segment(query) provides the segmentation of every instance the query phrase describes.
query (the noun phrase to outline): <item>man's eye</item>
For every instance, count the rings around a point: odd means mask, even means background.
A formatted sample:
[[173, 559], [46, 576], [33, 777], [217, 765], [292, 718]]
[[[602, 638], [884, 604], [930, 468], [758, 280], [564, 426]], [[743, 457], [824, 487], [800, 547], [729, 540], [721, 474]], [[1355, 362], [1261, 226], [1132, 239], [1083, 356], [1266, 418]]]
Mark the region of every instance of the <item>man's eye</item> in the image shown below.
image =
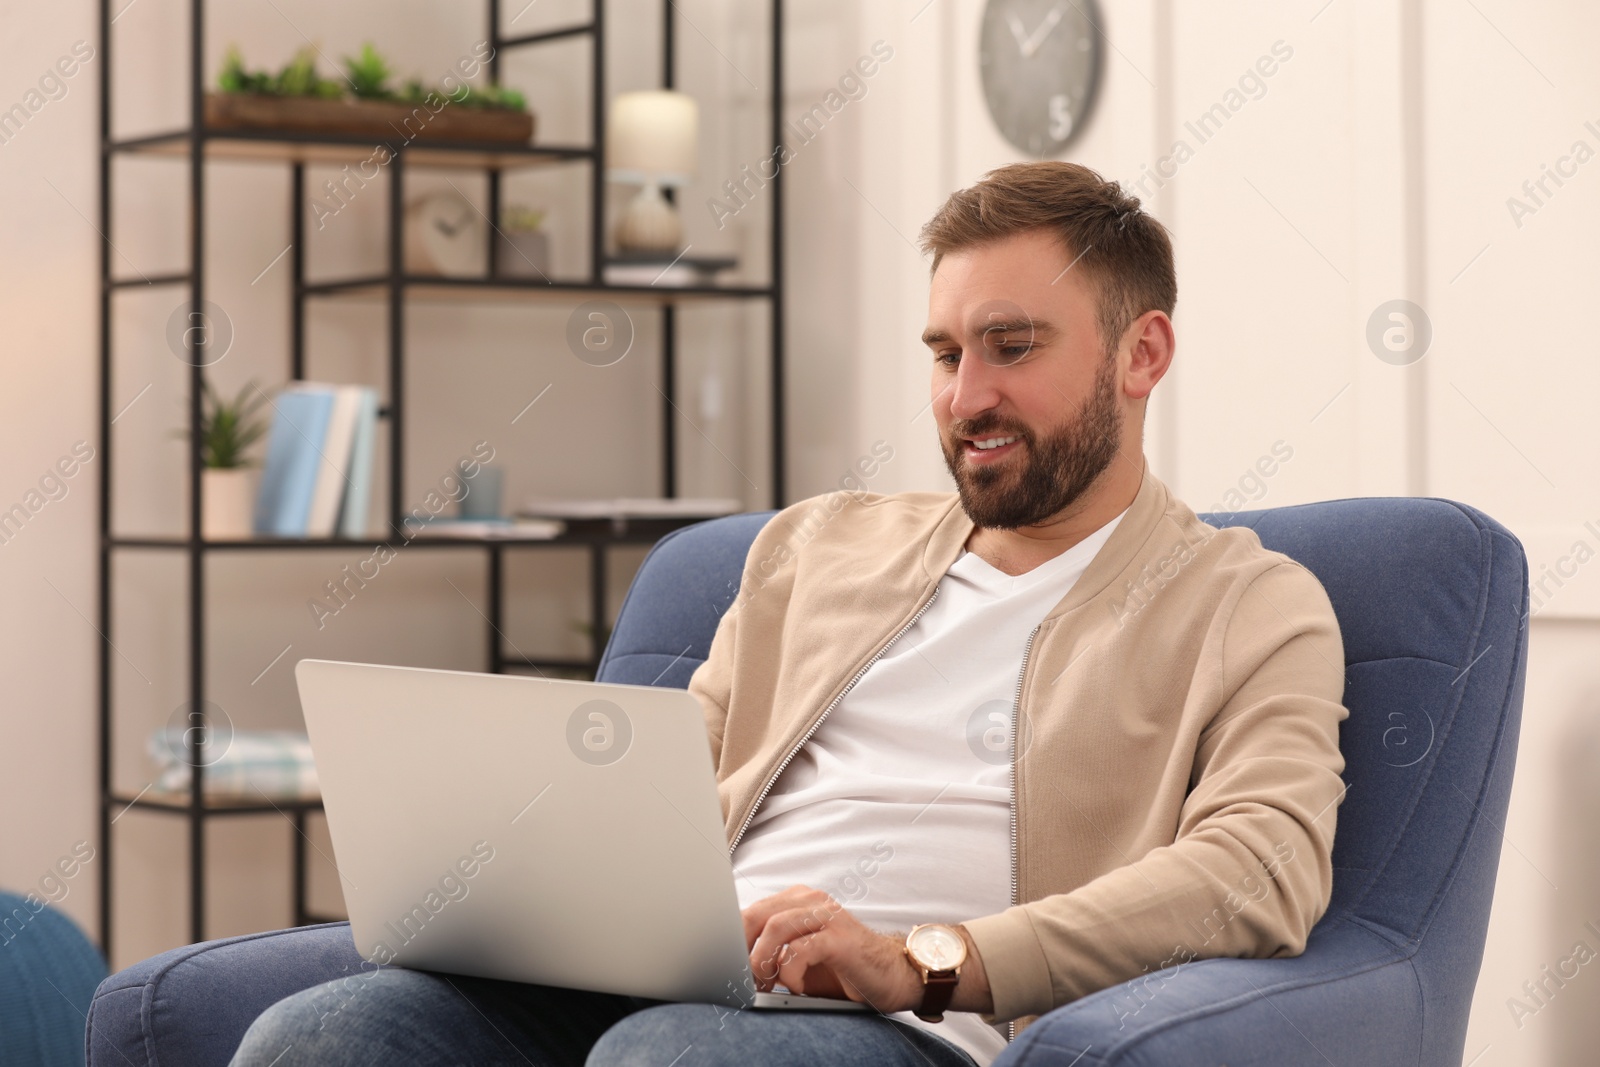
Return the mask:
[[1027, 343], [1016, 343], [1014, 344], [1004, 344], [986, 348], [984, 353], [987, 362], [992, 364], [1003, 365], [1011, 364], [1019, 361], [1027, 355], [1032, 349], [1034, 345]]
[[1002, 365], [1015, 362], [1027, 354], [1033, 346], [1034, 339], [1030, 334], [999, 328], [992, 328], [985, 331], [982, 340], [982, 354], [986, 363]]
[[934, 357], [935, 363], [943, 366], [950, 367], [954, 366], [960, 360], [960, 352], [952, 352], [936, 353]]

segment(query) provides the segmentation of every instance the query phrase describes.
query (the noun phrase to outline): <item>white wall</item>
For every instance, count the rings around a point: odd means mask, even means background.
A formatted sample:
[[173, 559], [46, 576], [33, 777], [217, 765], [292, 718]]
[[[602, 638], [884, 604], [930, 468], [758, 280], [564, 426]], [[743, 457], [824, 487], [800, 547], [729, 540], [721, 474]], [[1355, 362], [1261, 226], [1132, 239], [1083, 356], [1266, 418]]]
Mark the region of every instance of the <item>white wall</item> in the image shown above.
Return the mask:
[[[98, 237], [84, 217], [94, 218], [97, 184], [93, 153], [98, 73], [92, 63], [68, 82], [67, 96], [49, 103], [20, 136], [0, 147], [0, 203], [4, 203], [4, 285], [0, 287], [4, 387], [0, 392], [0, 495], [10, 509], [80, 440], [96, 446], [96, 318]], [[69, 493], [40, 511], [18, 537], [0, 547], [0, 673], [6, 692], [0, 714], [6, 764], [0, 783], [0, 885], [15, 892], [34, 890], [78, 841], [95, 842], [94, 685], [97, 663], [95, 532], [97, 466], [92, 462], [69, 483]], [[0, 23], [0, 97], [9, 109], [77, 39], [93, 40], [93, 24], [86, 3], [63, 8], [9, 7]], [[66, 885], [65, 909], [85, 923], [95, 914], [96, 872], [92, 863]]]
[[[1195, 153], [1148, 201], [1175, 234], [1180, 282], [1178, 362], [1153, 399], [1147, 446], [1153, 469], [1198, 509], [1212, 506], [1279, 439], [1295, 454], [1266, 485], [1262, 506], [1393, 492], [1446, 496], [1481, 507], [1521, 536], [1544, 592], [1534, 619], [1523, 736], [1492, 925], [1466, 1050], [1477, 1065], [1587, 1063], [1600, 985], [1587, 968], [1547, 1007], [1517, 1023], [1506, 1001], [1581, 939], [1600, 878], [1587, 830], [1600, 799], [1584, 782], [1595, 752], [1600, 580], [1585, 562], [1600, 549], [1595, 448], [1582, 442], [1597, 369], [1579, 311], [1598, 270], [1584, 240], [1600, 210], [1600, 168], [1584, 164], [1517, 226], [1505, 202], [1581, 141], [1600, 151], [1593, 66], [1587, 54], [1597, 15], [1574, 0], [1441, 2], [1101, 0], [1110, 46], [1098, 113], [1070, 156], [1132, 184], [1184, 137]], [[1016, 157], [987, 120], [977, 82], [978, 0], [791, 0], [788, 108], [805, 111], [878, 39], [895, 55], [788, 168], [790, 498], [828, 489], [879, 439], [896, 451], [872, 484], [887, 491], [948, 486], [926, 411], [925, 263], [913, 247], [918, 229], [949, 191]], [[95, 237], [94, 62], [0, 154], [0, 191], [6, 195], [5, 388], [0, 394], [0, 503], [10, 504], [95, 424]], [[11, 760], [0, 797], [0, 885], [25, 888], [79, 839], [93, 839], [94, 506], [94, 464], [0, 553], [0, 669], [10, 697], [0, 708]], [[417, 314], [412, 349], [438, 413], [413, 453], [444, 464], [485, 426], [505, 439], [517, 492], [648, 492], [655, 467], [633, 459], [657, 427], [651, 372], [643, 360], [597, 381], [539, 338], [560, 314], [446, 309]], [[468, 559], [419, 561], [335, 635], [309, 633], [295, 603], [272, 601], [272, 587], [302, 588], [344, 560], [319, 555], [258, 573], [218, 573], [219, 638], [211, 672], [243, 724], [293, 721], [286, 671], [246, 683], [280, 648], [475, 667], [481, 621], [444, 579], [481, 598], [480, 568]], [[692, 241], [759, 261], [767, 202], [759, 198], [721, 231], [696, 207], [763, 150], [760, 99], [768, 78], [759, 5], [681, 4], [694, 26], [679, 34], [684, 84], [704, 100], [729, 100], [728, 116], [707, 119], [700, 180], [682, 198]], [[727, 398], [721, 419], [681, 428], [688, 491], [741, 493], [761, 507], [765, 480], [759, 316], [731, 317], [685, 348], [685, 396], [714, 368]], [[445, 65], [480, 32], [445, 5], [410, 0], [375, 32], [355, 11], [286, 1], [220, 10], [210, 47], [241, 39], [251, 59], [276, 63], [299, 42], [292, 23], [310, 24], [331, 56], [369, 37], [421, 72]], [[232, 295], [249, 341], [224, 384], [281, 371], [283, 273], [248, 282], [282, 244], [282, 179], [250, 168], [229, 168], [230, 244], [214, 250], [216, 292]], [[183, 939], [182, 897], [165, 868], [182, 857], [176, 833], [142, 816], [124, 819], [118, 965]], [[217, 844], [214, 934], [285, 922], [287, 827], [270, 819]], [[75, 40], [95, 38], [88, 4], [10, 11], [0, 31], [0, 104], [9, 104]], [[562, 618], [584, 610], [560, 563], [527, 563], [515, 580], [515, 642], [562, 642]], [[1369, 314], [1395, 297], [1421, 304], [1434, 325], [1432, 350], [1409, 368], [1380, 362], [1364, 339]], [[158, 720], [181, 700], [181, 671], [156, 670], [179, 635], [170, 616], [154, 615], [122, 651], [152, 678], [142, 714]], [[380, 349], [377, 319], [355, 311], [317, 323], [312, 358], [362, 374]], [[1280, 40], [1294, 55], [1202, 146], [1184, 129]], [[158, 213], [174, 191], [155, 177], [136, 187], [125, 253], [165, 265]], [[553, 132], [571, 123], [571, 73], [556, 65], [522, 72]], [[551, 381], [568, 396], [535, 423], [502, 428], [500, 380], [530, 395]], [[121, 421], [159, 449], [177, 400], [151, 391]], [[131, 506], [159, 519], [178, 505], [156, 467], [132, 472]], [[412, 646], [383, 619], [402, 610], [442, 616], [450, 640]], [[140, 0], [117, 28], [152, 43], [170, 26], [171, 0]], [[613, 70], [617, 86], [649, 83], [654, 43], [642, 36]], [[93, 922], [93, 865], [71, 884], [66, 910]], [[595, 424], [608, 442], [569, 464], [555, 450]], [[129, 105], [158, 116], [177, 99], [147, 84]], [[166, 308], [130, 312], [130, 349]], [[142, 357], [158, 376], [173, 369], [158, 345]], [[171, 578], [139, 578], [158, 604]], [[570, 8], [540, 4], [537, 17], [557, 23]], [[343, 218], [370, 235], [374, 218]], [[114, 389], [116, 407], [139, 386]]]
[[[1464, 1058], [1481, 1066], [1591, 1063], [1600, 985], [1586, 970], [1535, 1015], [1513, 1013], [1507, 1001], [1584, 939], [1600, 879], [1590, 827], [1599, 799], [1585, 781], [1596, 750], [1600, 582], [1586, 562], [1600, 551], [1597, 450], [1582, 443], [1597, 367], [1577, 309], [1600, 278], [1586, 244], [1600, 195], [1587, 164], [1517, 228], [1505, 200], [1582, 140], [1600, 152], [1592, 67], [1583, 60], [1596, 14], [1571, 0], [1536, 4], [1238, 3], [1124, 2], [1103, 3], [1111, 46], [1099, 113], [1069, 156], [1133, 185], [1182, 137], [1194, 153], [1147, 201], [1174, 233], [1180, 284], [1177, 362], [1153, 398], [1146, 445], [1153, 469], [1197, 509], [1213, 506], [1280, 439], [1295, 450], [1258, 499], [1261, 506], [1397, 493], [1451, 497], [1484, 509], [1524, 540], [1535, 582], [1548, 573], [1533, 621], [1522, 743], [1491, 928]], [[925, 266], [906, 245], [947, 192], [1016, 157], [985, 116], [977, 79], [978, 0], [937, 2], [910, 21], [923, 4], [874, 5], [861, 14], [857, 48], [880, 36], [898, 47], [892, 71], [862, 104], [838, 173], [812, 187], [816, 208], [855, 219], [857, 273], [841, 280], [797, 269], [795, 286], [858, 296], [837, 312], [859, 316], [854, 431], [835, 447], [835, 464], [847, 463], [850, 444], [882, 437], [897, 446], [884, 489], [947, 486], [926, 413], [927, 381], [916, 337], [925, 319]], [[1420, 304], [1432, 320], [1434, 343], [1422, 361], [1401, 367], [1378, 360], [1364, 337], [1372, 310], [1398, 297]], [[1280, 40], [1294, 53], [1204, 145], [1185, 129]]]

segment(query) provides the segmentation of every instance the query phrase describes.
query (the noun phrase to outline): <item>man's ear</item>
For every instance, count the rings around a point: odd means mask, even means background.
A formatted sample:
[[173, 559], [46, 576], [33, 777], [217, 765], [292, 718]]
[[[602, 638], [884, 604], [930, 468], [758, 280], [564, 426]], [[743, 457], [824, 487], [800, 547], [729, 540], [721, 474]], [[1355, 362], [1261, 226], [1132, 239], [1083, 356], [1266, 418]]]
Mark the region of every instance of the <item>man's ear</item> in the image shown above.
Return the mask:
[[1129, 327], [1125, 336], [1130, 352], [1128, 366], [1124, 376], [1124, 392], [1132, 399], [1145, 399], [1170, 368], [1175, 348], [1175, 333], [1170, 318], [1161, 310], [1152, 310], [1141, 316]]

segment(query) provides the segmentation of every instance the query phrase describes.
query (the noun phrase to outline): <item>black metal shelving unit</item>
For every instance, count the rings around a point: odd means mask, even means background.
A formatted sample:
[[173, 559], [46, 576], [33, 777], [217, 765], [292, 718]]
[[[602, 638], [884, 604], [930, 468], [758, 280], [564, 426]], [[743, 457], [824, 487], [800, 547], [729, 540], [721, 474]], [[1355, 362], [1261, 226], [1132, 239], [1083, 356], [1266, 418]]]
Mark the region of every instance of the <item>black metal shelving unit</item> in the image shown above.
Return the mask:
[[[112, 0], [100, 0], [100, 232], [113, 233], [112, 161], [123, 155], [172, 156], [188, 163], [189, 271], [134, 279], [114, 277], [111, 241], [101, 245], [100, 351], [99, 630], [100, 943], [109, 958], [113, 931], [113, 825], [120, 813], [132, 808], [178, 816], [187, 822], [189, 933], [192, 942], [205, 939], [205, 826], [212, 818], [280, 813], [296, 826], [291, 885], [295, 924], [319, 920], [306, 909], [306, 815], [321, 809], [320, 801], [232, 802], [204, 795], [204, 726], [189, 731], [191, 776], [187, 799], [121, 795], [113, 783], [112, 600], [115, 559], [123, 552], [182, 553], [187, 563], [187, 684], [190, 708], [206, 708], [206, 558], [216, 552], [277, 552], [402, 545], [485, 553], [489, 602], [486, 669], [595, 669], [601, 653], [607, 599], [606, 554], [613, 545], [647, 545], [688, 520], [574, 522], [556, 539], [406, 537], [208, 541], [201, 536], [201, 361], [190, 362], [187, 407], [190, 428], [188, 536], [119, 537], [113, 524], [112, 325], [117, 293], [153, 287], [187, 288], [190, 312], [200, 312], [205, 302], [206, 164], [209, 160], [255, 160], [289, 167], [292, 290], [287, 378], [306, 377], [306, 301], [375, 294], [387, 301], [388, 401], [379, 414], [389, 420], [388, 493], [391, 531], [403, 533], [405, 461], [405, 307], [417, 295], [468, 302], [488, 296], [550, 301], [605, 295], [657, 303], [661, 320], [661, 495], [677, 496], [676, 388], [677, 304], [697, 300], [761, 300], [769, 304], [771, 506], [785, 504], [783, 173], [771, 178], [770, 269], [768, 285], [651, 287], [605, 284], [605, 0], [593, 0], [589, 21], [522, 35], [503, 35], [498, 0], [486, 0], [489, 80], [499, 84], [504, 51], [586, 36], [591, 41], [592, 115], [590, 145], [375, 142], [371, 137], [212, 129], [204, 124], [206, 0], [190, 0], [188, 127], [121, 140], [112, 138]], [[500, 218], [502, 173], [519, 167], [571, 164], [590, 167], [590, 276], [577, 280], [531, 280], [496, 276], [497, 241], [489, 239], [485, 278], [410, 276], [404, 271], [403, 232], [406, 175], [414, 168], [482, 169], [487, 176], [489, 220]], [[375, 146], [387, 152], [388, 267], [382, 274], [338, 279], [307, 279], [304, 251], [305, 167], [318, 161], [350, 161]], [[585, 659], [508, 656], [502, 646], [504, 554], [507, 550], [575, 546], [588, 551], [592, 654]], [[771, 0], [771, 145], [782, 145], [783, 2]], [[675, 87], [674, 5], [662, 0], [662, 88]]]

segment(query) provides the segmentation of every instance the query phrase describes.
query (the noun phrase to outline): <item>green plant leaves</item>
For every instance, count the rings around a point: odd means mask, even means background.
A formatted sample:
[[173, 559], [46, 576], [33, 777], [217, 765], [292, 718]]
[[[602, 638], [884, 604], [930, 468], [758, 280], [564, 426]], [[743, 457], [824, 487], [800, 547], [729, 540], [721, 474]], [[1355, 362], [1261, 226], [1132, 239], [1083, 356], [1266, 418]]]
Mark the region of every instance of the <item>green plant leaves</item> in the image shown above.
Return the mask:
[[[201, 463], [206, 468], [230, 469], [251, 465], [245, 455], [248, 449], [268, 431], [269, 423], [265, 417], [259, 417], [262, 408], [270, 403], [270, 397], [252, 381], [246, 384], [232, 401], [224, 401], [216, 392], [208, 378], [202, 378]], [[173, 432], [173, 437], [188, 438], [188, 431], [179, 429]]]
[[519, 90], [493, 85], [474, 87], [463, 82], [451, 91], [427, 88], [419, 79], [409, 79], [398, 92], [389, 86], [394, 70], [370, 42], [364, 43], [358, 56], [344, 56], [345, 81], [322, 77], [317, 68], [318, 53], [310, 44], [300, 49], [276, 75], [264, 70], [252, 71], [247, 68], [237, 45], [229, 45], [216, 81], [223, 93], [337, 99], [349, 96], [359, 100], [377, 100], [419, 103], [434, 95], [466, 107], [527, 110], [526, 97]]
[[489, 108], [506, 108], [516, 110], [526, 110], [525, 97], [520, 91], [500, 86], [490, 85], [475, 87], [463, 83], [462, 87], [464, 91], [451, 97], [456, 103], [466, 107]]
[[251, 71], [246, 68], [237, 46], [229, 46], [218, 76], [218, 86], [224, 93], [267, 95], [285, 97], [310, 97], [336, 99], [342, 95], [344, 89], [338, 81], [321, 77], [317, 70], [315, 50], [309, 46], [301, 48], [276, 75], [263, 70]]
[[347, 73], [354, 95], [361, 99], [392, 99], [396, 96], [389, 88], [387, 83], [392, 71], [386, 61], [370, 42], [365, 42], [358, 57], [344, 57]]
[[538, 232], [547, 215], [547, 211], [529, 208], [519, 205], [510, 205], [501, 212], [501, 228], [510, 232]]

